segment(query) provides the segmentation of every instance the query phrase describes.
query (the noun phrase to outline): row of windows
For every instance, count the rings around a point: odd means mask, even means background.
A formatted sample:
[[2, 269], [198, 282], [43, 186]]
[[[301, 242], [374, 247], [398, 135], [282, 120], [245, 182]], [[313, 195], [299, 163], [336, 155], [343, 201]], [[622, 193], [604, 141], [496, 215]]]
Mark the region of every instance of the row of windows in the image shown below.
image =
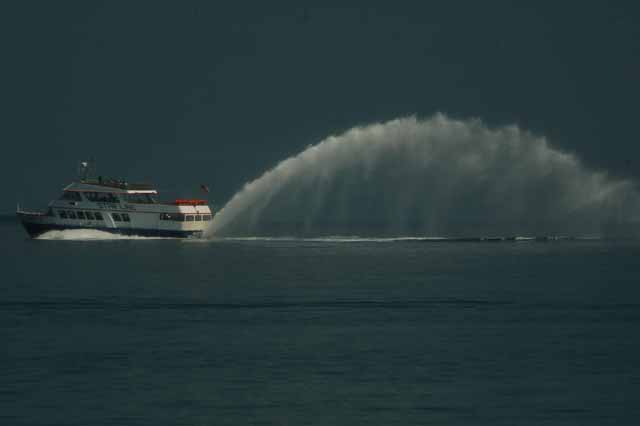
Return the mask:
[[[80, 210], [73, 211], [69, 210], [70, 211], [59, 210], [58, 213], [59, 217], [63, 219], [97, 220], [104, 220], [101, 212], [78, 211]], [[191, 215], [179, 213], [172, 213], [170, 214], [164, 213], [159, 215], [161, 220], [176, 221], [184, 222], [185, 221], [209, 221], [212, 219], [212, 215], [208, 214], [199, 215]], [[125, 213], [111, 213], [112, 219], [116, 222], [130, 222], [131, 220], [129, 214]]]
[[[116, 195], [112, 193], [100, 192], [83, 192], [84, 197], [89, 201], [94, 202], [98, 202], [119, 203], [119, 199]], [[80, 192], [74, 191], [64, 191], [62, 196], [59, 198], [62, 200], [74, 201], [78, 202], [82, 201], [82, 198]]]
[[[58, 211], [60, 218], [65, 219], [95, 220], [103, 220], [102, 213], [98, 212], [80, 211], [64, 211], [60, 210], [62, 211]], [[112, 219], [117, 222], [130, 222], [130, 216], [126, 213], [111, 213]]]
[[81, 201], [81, 198], [80, 193], [72, 191], [64, 191], [62, 196], [60, 198], [61, 200], [76, 201]]
[[114, 221], [118, 222], [122, 221], [126, 222], [130, 222], [130, 218], [128, 214], [126, 213], [112, 213], [111, 215]]
[[[93, 202], [114, 203], [119, 203], [120, 200], [116, 194], [105, 192], [83, 192], [84, 197], [89, 201]], [[150, 194], [122, 194], [122, 196], [126, 202], [136, 204], [153, 204], [157, 203], [156, 199]], [[74, 191], [64, 191], [64, 192], [60, 199], [64, 200], [80, 202], [82, 199], [80, 192]]]
[[209, 214], [204, 214], [202, 215], [186, 215], [186, 221], [210, 221], [212, 218], [213, 217]]
[[213, 218], [210, 214], [196, 215], [191, 215], [179, 213], [163, 213], [159, 215], [161, 220], [174, 221], [178, 221], [182, 222], [187, 221], [209, 221]]
[[69, 219], [92, 220], [103, 220], [103, 215], [99, 212], [95, 212], [73, 211], [67, 211], [59, 210], [58, 213], [60, 218], [65, 219]]
[[118, 203], [119, 199], [115, 195], [111, 193], [101, 192], [84, 192], [83, 194], [88, 201], [95, 202]]
[[144, 193], [142, 194], [125, 194], [124, 197], [126, 202], [136, 204], [153, 204], [157, 203], [157, 202], [154, 197], [149, 194]]

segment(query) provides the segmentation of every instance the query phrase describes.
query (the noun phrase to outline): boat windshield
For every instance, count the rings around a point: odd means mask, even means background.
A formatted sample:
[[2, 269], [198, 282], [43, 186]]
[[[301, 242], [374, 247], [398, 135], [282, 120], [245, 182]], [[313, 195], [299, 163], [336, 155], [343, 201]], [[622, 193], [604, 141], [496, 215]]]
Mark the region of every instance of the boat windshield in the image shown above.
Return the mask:
[[112, 193], [102, 192], [83, 192], [86, 199], [92, 202], [118, 203], [119, 201], [116, 195]]
[[64, 191], [60, 198], [60, 200], [76, 201], [81, 201], [81, 196], [79, 192], [71, 191]]
[[156, 204], [157, 200], [150, 194], [144, 193], [139, 194], [128, 194], [124, 195], [125, 201], [129, 203], [136, 204]]

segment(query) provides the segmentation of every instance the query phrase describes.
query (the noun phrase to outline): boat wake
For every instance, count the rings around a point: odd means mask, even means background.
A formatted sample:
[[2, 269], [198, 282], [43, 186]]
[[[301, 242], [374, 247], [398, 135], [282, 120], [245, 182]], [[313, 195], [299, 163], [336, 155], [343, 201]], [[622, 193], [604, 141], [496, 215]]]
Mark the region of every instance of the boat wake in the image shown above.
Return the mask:
[[124, 240], [148, 240], [169, 239], [165, 237], [147, 237], [131, 235], [123, 235], [92, 229], [70, 229], [66, 230], [56, 230], [48, 231], [35, 238], [41, 240], [54, 240], [77, 241], [101, 241]]
[[601, 237], [593, 236], [588, 237], [552, 236], [495, 236], [473, 237], [437, 237], [415, 236], [391, 237], [371, 237], [349, 236], [307, 237], [296, 237], [292, 236], [282, 237], [266, 237], [258, 236], [236, 237], [216, 237], [210, 240], [204, 239], [199, 241], [224, 241], [251, 242], [296, 243], [301, 242], [324, 243], [407, 243], [415, 242], [418, 243], [434, 243], [455, 242], [459, 243], [470, 242], [541, 242], [564, 241], [594, 241], [601, 240]]

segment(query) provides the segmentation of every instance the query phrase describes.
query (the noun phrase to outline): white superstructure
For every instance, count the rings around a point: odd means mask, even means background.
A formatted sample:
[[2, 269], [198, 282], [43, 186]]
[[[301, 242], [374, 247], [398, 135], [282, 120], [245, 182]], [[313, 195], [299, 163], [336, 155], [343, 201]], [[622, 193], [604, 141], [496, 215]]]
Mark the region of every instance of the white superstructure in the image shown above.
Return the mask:
[[169, 203], [157, 201], [158, 191], [148, 184], [131, 184], [121, 180], [106, 179], [100, 178], [84, 178], [65, 187], [61, 196], [49, 204], [47, 212], [28, 212], [18, 209], [17, 214], [28, 232], [33, 238], [49, 230], [74, 229], [95, 229], [120, 234], [150, 236], [183, 237], [201, 236], [212, 218], [212, 213], [205, 200], [193, 199], [180, 199]]

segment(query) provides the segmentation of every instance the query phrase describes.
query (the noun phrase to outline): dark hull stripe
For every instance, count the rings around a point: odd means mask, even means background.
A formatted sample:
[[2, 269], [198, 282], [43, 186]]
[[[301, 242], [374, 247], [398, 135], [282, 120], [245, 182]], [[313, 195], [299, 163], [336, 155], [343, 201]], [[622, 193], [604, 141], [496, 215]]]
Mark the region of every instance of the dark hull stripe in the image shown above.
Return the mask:
[[65, 225], [36, 223], [23, 221], [22, 223], [28, 234], [33, 238], [37, 237], [48, 231], [57, 230], [66, 230], [81, 229], [96, 230], [113, 234], [150, 237], [162, 237], [179, 238], [200, 237], [203, 231], [190, 231], [168, 230], [152, 229], [130, 228], [117, 228], [95, 227], [69, 226]]

